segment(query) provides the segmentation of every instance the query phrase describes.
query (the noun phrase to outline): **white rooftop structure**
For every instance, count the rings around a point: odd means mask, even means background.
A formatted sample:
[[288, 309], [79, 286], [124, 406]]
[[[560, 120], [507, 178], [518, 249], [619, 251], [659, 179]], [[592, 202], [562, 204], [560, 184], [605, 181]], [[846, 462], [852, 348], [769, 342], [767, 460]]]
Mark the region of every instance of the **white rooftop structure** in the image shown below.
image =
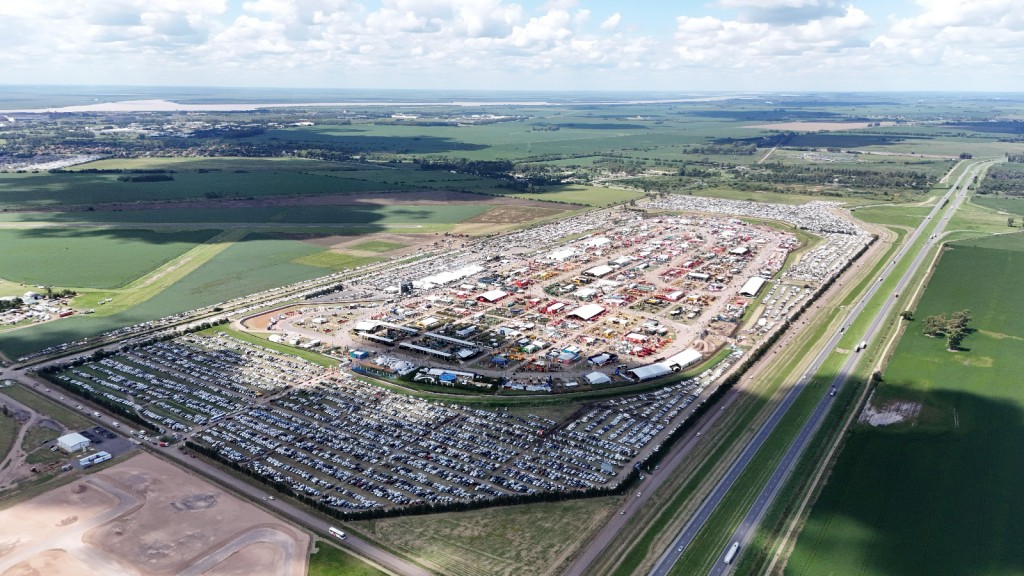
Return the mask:
[[702, 354], [695, 349], [689, 348], [670, 357], [662, 362], [660, 363], [671, 369], [683, 369], [697, 362], [702, 358]]
[[639, 382], [641, 382], [658, 378], [671, 374], [673, 371], [662, 363], [657, 363], [628, 370], [627, 373], [632, 374], [635, 379]]
[[607, 375], [601, 372], [595, 372], [588, 373], [585, 377], [587, 381], [590, 385], [597, 385], [609, 383], [611, 382], [611, 378]]
[[71, 453], [79, 451], [83, 451], [90, 446], [91, 442], [84, 436], [76, 432], [63, 435], [57, 439], [57, 446], [66, 452]]
[[570, 316], [574, 316], [583, 320], [591, 320], [605, 311], [605, 307], [595, 304], [588, 304], [577, 308], [569, 313]]
[[595, 247], [595, 248], [607, 245], [611, 243], [611, 239], [607, 237], [601, 236], [597, 236], [599, 237], [594, 237], [588, 240], [585, 244], [589, 247]]
[[459, 268], [455, 270], [442, 272], [430, 275], [413, 282], [414, 287], [421, 289], [429, 289], [438, 286], [446, 285], [461, 279], [476, 274], [485, 270], [483, 266], [473, 264]]
[[763, 278], [755, 276], [748, 279], [740, 289], [739, 294], [750, 297], [756, 297], [767, 281]]
[[601, 277], [606, 275], [614, 271], [613, 267], [606, 265], [600, 265], [589, 269], [585, 271], [586, 274], [597, 277]]
[[508, 292], [498, 289], [494, 289], [483, 293], [478, 296], [478, 299], [482, 299], [488, 302], [495, 302], [507, 296], [508, 296]]
[[578, 289], [572, 293], [574, 297], [582, 299], [587, 299], [592, 298], [598, 294], [598, 292], [596, 289], [588, 287], [584, 287], [579, 289]]
[[567, 260], [571, 258], [577, 254], [576, 250], [572, 248], [565, 248], [560, 250], [554, 251], [550, 253], [546, 256], [546, 259], [553, 260], [561, 262]]

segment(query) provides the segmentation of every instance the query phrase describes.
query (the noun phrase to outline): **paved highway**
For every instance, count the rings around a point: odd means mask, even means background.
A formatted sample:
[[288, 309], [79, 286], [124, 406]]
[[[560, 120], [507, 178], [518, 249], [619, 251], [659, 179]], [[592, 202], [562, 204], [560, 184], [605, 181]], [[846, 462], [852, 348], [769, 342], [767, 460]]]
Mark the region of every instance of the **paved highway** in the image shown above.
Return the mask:
[[[884, 283], [884, 279], [895, 269], [913, 245], [943, 209], [946, 201], [952, 199], [944, 217], [935, 226], [933, 232], [919, 250], [882, 308], [873, 319], [861, 339], [869, 343], [899, 300], [895, 295], [902, 292], [942, 233], [949, 217], [965, 199], [968, 185], [986, 163], [978, 162], [967, 168], [912, 234], [892, 261], [885, 266], [878, 280], [872, 283], [867, 293], [850, 309], [842, 324], [843, 330], [833, 334], [807, 371], [803, 374], [739, 456], [650, 572], [651, 576], [664, 576], [668, 574], [742, 473], [802, 391], [812, 375], [818, 371], [841, 339], [846, 327], [852, 324]], [[739, 542], [741, 555], [754, 531], [820, 424], [831, 404], [831, 388], [839, 389], [847, 380], [860, 356], [853, 352], [842, 366], [821, 399], [723, 550], [710, 574], [721, 574], [730, 567], [724, 563], [725, 554], [733, 542]]]

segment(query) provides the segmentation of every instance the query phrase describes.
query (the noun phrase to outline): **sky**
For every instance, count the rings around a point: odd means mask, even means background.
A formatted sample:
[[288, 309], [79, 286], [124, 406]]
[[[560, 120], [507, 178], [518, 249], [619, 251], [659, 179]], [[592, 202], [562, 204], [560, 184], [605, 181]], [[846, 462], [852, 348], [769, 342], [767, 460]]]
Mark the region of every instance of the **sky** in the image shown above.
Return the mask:
[[1024, 5], [1015, 0], [501, 0], [0, 0], [0, 84], [56, 84], [565, 91], [569, 90], [709, 92], [848, 91], [1024, 91]]

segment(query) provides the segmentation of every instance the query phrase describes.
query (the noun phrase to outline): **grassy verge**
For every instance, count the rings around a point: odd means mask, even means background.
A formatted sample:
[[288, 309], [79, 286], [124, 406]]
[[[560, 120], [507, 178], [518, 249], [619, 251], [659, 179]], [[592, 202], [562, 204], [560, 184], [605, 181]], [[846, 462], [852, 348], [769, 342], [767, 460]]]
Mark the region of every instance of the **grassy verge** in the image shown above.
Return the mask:
[[317, 551], [309, 557], [307, 576], [385, 576], [386, 573], [368, 564], [357, 557], [327, 542], [321, 541], [317, 543]]
[[0, 461], [2, 461], [10, 452], [13, 447], [16, 436], [19, 428], [19, 424], [12, 414], [8, 413], [8, 415], [0, 414]]
[[260, 336], [236, 330], [226, 326], [216, 326], [199, 332], [199, 334], [210, 335], [221, 333], [249, 343], [264, 347], [288, 355], [298, 357], [318, 365], [330, 368], [338, 366], [339, 362], [332, 358], [308, 350], [304, 350], [273, 342]]
[[26, 387], [18, 385], [3, 389], [3, 393], [7, 395], [35, 411], [61, 423], [66, 428], [72, 430], [80, 430], [91, 426], [92, 422], [84, 416], [33, 391]]

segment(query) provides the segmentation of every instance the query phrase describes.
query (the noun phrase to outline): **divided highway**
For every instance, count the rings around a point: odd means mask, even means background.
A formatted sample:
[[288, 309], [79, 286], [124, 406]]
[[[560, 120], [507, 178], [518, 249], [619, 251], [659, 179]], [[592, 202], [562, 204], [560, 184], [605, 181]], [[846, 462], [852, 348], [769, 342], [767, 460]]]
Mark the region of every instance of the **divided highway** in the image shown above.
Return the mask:
[[[873, 337], [899, 301], [895, 295], [902, 293], [942, 233], [950, 215], [956, 211], [965, 199], [969, 183], [989, 162], [977, 162], [965, 169], [956, 182], [938, 202], [926, 218], [914, 231], [892, 261], [885, 266], [879, 277], [847, 314], [842, 323], [844, 329], [832, 335], [810, 367], [798, 380], [695, 513], [650, 572], [650, 576], [666, 576], [691, 543], [803, 390], [812, 375], [818, 371], [843, 336], [845, 329], [855, 321], [882, 286], [886, 277], [897, 268], [899, 264], [949, 202], [946, 214], [935, 226], [931, 234], [917, 252], [890, 296], [872, 320], [861, 339], [870, 345]], [[710, 573], [714, 575], [722, 574], [731, 566], [723, 561], [734, 541], [739, 543], [739, 555], [749, 542], [756, 528], [813, 436], [830, 407], [832, 396], [826, 391], [728, 542]], [[859, 359], [859, 354], [851, 353], [836, 375], [828, 390], [839, 389], [845, 384]]]

